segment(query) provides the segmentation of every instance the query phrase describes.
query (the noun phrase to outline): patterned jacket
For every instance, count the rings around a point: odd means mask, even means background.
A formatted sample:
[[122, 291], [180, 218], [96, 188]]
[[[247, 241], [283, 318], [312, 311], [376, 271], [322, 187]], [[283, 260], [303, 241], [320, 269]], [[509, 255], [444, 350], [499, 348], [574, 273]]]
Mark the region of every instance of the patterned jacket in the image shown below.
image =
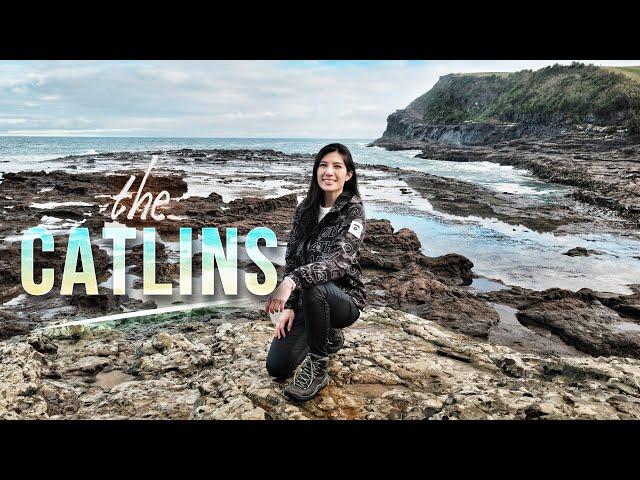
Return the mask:
[[360, 311], [364, 308], [366, 297], [359, 260], [361, 255], [359, 250], [365, 235], [365, 216], [361, 199], [350, 192], [344, 191], [327, 214], [318, 223], [316, 219], [306, 247], [303, 243], [301, 228], [301, 203], [296, 211], [287, 245], [285, 274], [295, 282], [296, 286], [284, 308], [302, 309], [301, 291], [313, 285], [332, 281], [350, 296]]

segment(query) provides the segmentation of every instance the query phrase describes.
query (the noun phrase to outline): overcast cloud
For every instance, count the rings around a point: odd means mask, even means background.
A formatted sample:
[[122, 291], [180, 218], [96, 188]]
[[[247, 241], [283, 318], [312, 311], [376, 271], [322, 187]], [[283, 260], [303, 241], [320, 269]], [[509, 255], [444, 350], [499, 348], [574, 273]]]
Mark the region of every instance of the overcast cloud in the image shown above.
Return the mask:
[[[449, 73], [493, 71], [514, 71], [570, 61], [427, 61], [349, 62], [227, 61], [9, 61], [0, 63], [0, 135], [150, 136], [195, 137], [297, 137], [320, 138], [376, 138], [384, 131], [388, 114], [403, 107], [433, 86], [439, 76]], [[587, 61], [603, 65], [640, 65], [640, 61]]]

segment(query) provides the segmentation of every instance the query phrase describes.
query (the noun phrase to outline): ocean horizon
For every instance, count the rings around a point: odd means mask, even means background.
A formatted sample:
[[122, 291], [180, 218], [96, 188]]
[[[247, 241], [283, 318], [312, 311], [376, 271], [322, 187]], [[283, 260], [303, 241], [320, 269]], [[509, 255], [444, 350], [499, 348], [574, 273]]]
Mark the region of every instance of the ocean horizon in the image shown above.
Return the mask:
[[341, 138], [261, 137], [176, 137], [94, 136], [0, 136], [0, 161], [27, 162], [49, 160], [70, 155], [86, 155], [115, 152], [158, 150], [190, 148], [197, 149], [273, 149], [289, 153], [316, 153], [324, 144], [336, 142], [344, 143], [351, 148], [368, 144], [375, 139]]

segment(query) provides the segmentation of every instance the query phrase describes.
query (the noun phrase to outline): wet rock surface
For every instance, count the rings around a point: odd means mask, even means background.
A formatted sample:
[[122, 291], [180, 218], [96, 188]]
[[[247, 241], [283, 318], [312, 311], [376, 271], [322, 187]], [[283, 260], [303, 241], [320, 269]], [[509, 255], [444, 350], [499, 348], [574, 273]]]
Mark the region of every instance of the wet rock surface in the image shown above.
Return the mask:
[[378, 139], [374, 144], [382, 147], [396, 149], [412, 149], [419, 148], [423, 151], [417, 157], [460, 162], [475, 161], [487, 161], [528, 170], [541, 179], [576, 187], [572, 195], [574, 199], [614, 212], [631, 221], [628, 228], [637, 229], [640, 223], [640, 145], [637, 138], [624, 134], [569, 130], [561, 132], [539, 132], [535, 135], [511, 138], [498, 135], [494, 138], [489, 138], [479, 144], [442, 141], [427, 139], [391, 137]]
[[[0, 304], [16, 299], [25, 292], [20, 284], [21, 259], [20, 253], [22, 233], [28, 228], [44, 224], [54, 235], [55, 252], [42, 253], [37, 241], [34, 256], [35, 282], [40, 281], [38, 277], [42, 268], [53, 268], [55, 275], [54, 291], [59, 290], [65, 263], [68, 231], [74, 226], [88, 227], [92, 240], [92, 253], [98, 283], [110, 278], [111, 258], [105, 249], [95, 243], [100, 238], [106, 222], [110, 222], [115, 197], [133, 174], [138, 178], [131, 188], [131, 198], [121, 201], [128, 211], [145, 171], [136, 168], [130, 172], [76, 172], [52, 171], [5, 173], [0, 182], [0, 239], [5, 241], [0, 243]], [[163, 222], [156, 222], [149, 215], [145, 221], [140, 219], [140, 209], [133, 219], [128, 219], [125, 212], [118, 217], [118, 222], [139, 229], [146, 227], [156, 227], [156, 278], [158, 282], [171, 282], [175, 287], [179, 272], [177, 258], [170, 259], [163, 242], [178, 240], [179, 229], [184, 226], [192, 228], [194, 241], [204, 226], [218, 228], [224, 245], [226, 228], [237, 228], [238, 235], [244, 235], [257, 226], [271, 228], [281, 240], [286, 237], [297, 203], [296, 193], [273, 198], [248, 197], [226, 202], [215, 192], [206, 197], [190, 196], [183, 198], [188, 189], [183, 174], [159, 169], [147, 178], [144, 190], [156, 196], [164, 189], [172, 196], [169, 204], [158, 208], [156, 212], [167, 215]], [[300, 158], [271, 151], [215, 151], [199, 152], [176, 151], [169, 153], [179, 159], [186, 158], [215, 163], [232, 159], [253, 159], [257, 154], [261, 158], [294, 161]], [[11, 305], [8, 309], [17, 314], [33, 314], [47, 302], [55, 303], [54, 307], [64, 308], [70, 302], [47, 296], [33, 299], [29, 305]], [[133, 162], [148, 162], [151, 153], [126, 153], [92, 155], [93, 163], [121, 158], [124, 166]], [[143, 257], [141, 244], [127, 247], [127, 265], [132, 267], [128, 273], [141, 277]], [[87, 164], [86, 156], [64, 158], [71, 166]], [[0, 334], [3, 338], [11, 334], [13, 327], [3, 322]], [[36, 323], [21, 317], [17, 331]], [[101, 301], [106, 308], [93, 308], [103, 314], [115, 311]], [[65, 316], [71, 317], [75, 314], [66, 310]]]
[[[320, 399], [300, 408], [286, 403], [280, 394], [281, 386], [267, 378], [263, 366], [273, 327], [246, 312], [223, 324], [215, 317], [210, 322], [99, 331], [86, 338], [82, 329], [69, 338], [27, 337], [32, 330], [48, 323], [156, 307], [152, 303], [114, 294], [102, 286], [98, 297], [86, 297], [81, 289], [64, 298], [58, 294], [66, 251], [66, 233], [71, 226], [85, 225], [96, 238], [109, 217], [113, 199], [131, 174], [74, 173], [56, 171], [5, 174], [0, 185], [0, 238], [19, 237], [0, 245], [0, 343], [6, 400], [0, 407], [4, 417], [103, 418], [530, 418], [636, 418], [638, 401], [627, 372], [638, 368], [636, 361], [619, 357], [640, 357], [640, 288], [631, 296], [589, 291], [572, 292], [556, 289], [542, 292], [507, 286], [496, 292], [478, 292], [469, 287], [474, 278], [472, 261], [456, 253], [431, 258], [423, 254], [418, 236], [407, 227], [394, 232], [389, 220], [368, 219], [361, 257], [370, 309], [346, 336], [349, 350], [338, 354], [332, 368], [332, 382]], [[134, 228], [156, 227], [156, 281], [176, 284], [179, 274], [177, 259], [165, 242], [177, 242], [179, 227], [192, 227], [196, 239], [201, 227], [218, 227], [224, 244], [226, 228], [236, 227], [240, 236], [259, 225], [273, 229], [282, 245], [286, 240], [300, 192], [304, 191], [309, 178], [298, 178], [288, 194], [266, 198], [255, 191], [245, 192], [242, 198], [226, 201], [216, 191], [205, 196], [187, 196], [186, 174], [158, 170], [144, 189], [155, 194], [164, 189], [171, 191], [172, 201], [158, 210], [168, 217], [162, 222], [118, 219]], [[594, 225], [605, 228], [629, 228], [629, 222], [604, 216], [589, 220], [590, 212], [572, 208], [572, 199], [565, 205], [547, 206], [454, 180], [379, 166], [364, 166], [363, 171], [375, 168], [400, 178], [439, 210], [456, 215], [495, 218], [543, 232]], [[35, 255], [36, 272], [45, 266], [54, 268], [57, 287], [48, 295], [21, 300], [19, 236], [24, 229], [45, 222], [45, 217], [55, 218], [56, 252]], [[311, 157], [270, 151], [182, 151], [170, 152], [176, 164], [194, 162], [210, 165], [256, 158], [279, 163], [311, 162]], [[108, 278], [111, 261], [105, 249], [91, 245], [99, 282]], [[127, 249], [129, 274], [142, 275], [142, 247], [138, 244]], [[149, 153], [127, 154], [96, 154], [94, 163], [122, 157], [122, 161], [148, 162]], [[214, 177], [222, 183], [275, 179], [267, 173], [238, 178]], [[240, 260], [238, 265], [249, 273], [258, 271], [256, 264]], [[495, 362], [479, 362], [480, 351], [501, 358]], [[201, 253], [193, 255], [194, 275], [201, 269]], [[562, 388], [571, 388], [569, 399], [560, 401]], [[508, 389], [524, 387], [523, 400]], [[5, 365], [24, 365], [21, 375]], [[481, 146], [474, 150], [478, 160], [484, 159]], [[69, 157], [70, 166], [87, 158]], [[15, 380], [24, 384], [13, 389], [8, 384]], [[276, 264], [279, 279], [284, 268]], [[144, 170], [135, 170], [140, 180]]]
[[564, 255], [575, 257], [583, 257], [593, 255], [597, 255], [601, 253], [595, 250], [585, 249], [587, 248], [581, 247], [576, 247], [571, 249], [564, 253]]
[[364, 169], [376, 169], [392, 173], [429, 201], [435, 210], [461, 217], [477, 217], [487, 219], [497, 219], [514, 226], [521, 225], [538, 232], [548, 232], [566, 230], [570, 225], [572, 231], [593, 231], [594, 223], [598, 223], [600, 229], [624, 228], [628, 222], [605, 217], [571, 199], [566, 199], [561, 203], [550, 203], [535, 199], [502, 192], [497, 192], [469, 182], [386, 166], [368, 166]]
[[[453, 254], [431, 259], [420, 252], [421, 245], [415, 233], [406, 228], [394, 233], [390, 223], [373, 219], [369, 222], [362, 257], [363, 267], [376, 270], [371, 283], [373, 303], [383, 304], [388, 301], [408, 311], [421, 312], [428, 318], [435, 318], [448, 311], [445, 322], [479, 336], [486, 336], [486, 327], [464, 327], [472, 315], [475, 323], [491, 325], [498, 317], [483, 301], [454, 287], [471, 283], [473, 263], [461, 255]], [[171, 201], [157, 210], [167, 217], [160, 223], [149, 218], [144, 222], [138, 213], [132, 220], [122, 214], [117, 222], [139, 229], [150, 226], [156, 227], [156, 282], [177, 285], [179, 277], [178, 259], [171, 255], [163, 241], [177, 241], [180, 227], [192, 227], [194, 240], [202, 227], [217, 227], [225, 244], [225, 228], [238, 228], [238, 235], [244, 235], [254, 227], [265, 226], [274, 230], [281, 242], [286, 240], [298, 200], [296, 192], [271, 198], [249, 196], [225, 202], [220, 194], [213, 192], [206, 196], [183, 196], [189, 190], [182, 174], [170, 173], [160, 169], [148, 178], [144, 191], [156, 196], [163, 188], [171, 193]], [[0, 189], [18, 210], [11, 214], [13, 235], [41, 220], [40, 212], [52, 212], [50, 207], [60, 204], [75, 219], [86, 218], [78, 224], [89, 228], [91, 235], [100, 236], [105, 222], [109, 221], [114, 199], [108, 197], [119, 192], [130, 176], [116, 172], [106, 176], [102, 173], [42, 172], [7, 174], [0, 185]], [[122, 312], [129, 308], [151, 308], [141, 301], [114, 297], [106, 287], [96, 299], [82, 297], [81, 292], [71, 298], [58, 298], [53, 293], [40, 299], [10, 307], [9, 311], [19, 315], [20, 321], [3, 322], [3, 338], [34, 328], [38, 324], [37, 311], [51, 305], [57, 319], [71, 319], [75, 316], [89, 317]], [[310, 161], [310, 158], [271, 151], [200, 151], [184, 150], [165, 153], [178, 162], [185, 160], [215, 164], [221, 162], [251, 160], [290, 162]], [[15, 298], [22, 292], [18, 285], [20, 267], [19, 242], [13, 242], [6, 246], [7, 260], [0, 264], [0, 282], [8, 288], [3, 291], [3, 302]], [[36, 271], [45, 266], [54, 266], [56, 274], [56, 286], [60, 285], [65, 256], [64, 231], [56, 235], [56, 251], [35, 258]], [[140, 288], [143, 271], [142, 244], [137, 244], [127, 249], [126, 260], [129, 274], [139, 277], [132, 286]], [[91, 244], [99, 282], [108, 278], [111, 261], [105, 250]], [[120, 155], [130, 163], [146, 159], [154, 152], [129, 154], [105, 154], [92, 156], [93, 162], [112, 161]], [[258, 280], [263, 281], [263, 274], [254, 263], [241, 260], [238, 265], [247, 272], [258, 272]], [[196, 252], [193, 256], [193, 273], [197, 276], [201, 270], [201, 254]], [[133, 198], [144, 170], [135, 170], [131, 174], [139, 177], [130, 190]], [[68, 163], [75, 165], [86, 161], [86, 157], [67, 157]], [[470, 313], [456, 320], [455, 308], [462, 308]], [[420, 283], [409, 288], [412, 274]], [[32, 208], [33, 202], [49, 207], [45, 209]], [[132, 202], [129, 198], [121, 203], [129, 209]], [[278, 264], [277, 273], [282, 276], [283, 268]], [[18, 212], [28, 212], [26, 218]]]
[[487, 338], [490, 327], [498, 322], [498, 315], [485, 301], [458, 287], [471, 284], [473, 263], [463, 256], [456, 254], [451, 254], [438, 257], [428, 257], [421, 253], [421, 244], [414, 232], [404, 228], [395, 233], [388, 220], [372, 220], [367, 223], [367, 231], [361, 253], [361, 265], [365, 270], [368, 303], [374, 305], [387, 305], [446, 325], [450, 328], [476, 337]]
[[[316, 398], [303, 404], [290, 404], [281, 393], [284, 383], [271, 380], [264, 366], [274, 327], [264, 317], [238, 323], [219, 321], [130, 326], [116, 330], [87, 331], [76, 338], [52, 337], [44, 340], [33, 334], [29, 343], [22, 338], [0, 344], [0, 418], [157, 419], [564, 419], [636, 419], [640, 417], [640, 361], [621, 357], [564, 357], [546, 358], [472, 340], [467, 336], [449, 332], [434, 323], [390, 308], [369, 308], [353, 326], [345, 330], [345, 347], [330, 359], [330, 383]], [[32, 346], [37, 343], [54, 342], [58, 351], [40, 353]]]
[[640, 309], [637, 309], [640, 295], [637, 291], [630, 295], [607, 294], [585, 289], [576, 292], [560, 289], [551, 289], [540, 292], [517, 287], [481, 295], [485, 298], [517, 309], [516, 317], [522, 325], [543, 329], [559, 337], [566, 343], [573, 346], [582, 352], [592, 355], [614, 355], [640, 358]]

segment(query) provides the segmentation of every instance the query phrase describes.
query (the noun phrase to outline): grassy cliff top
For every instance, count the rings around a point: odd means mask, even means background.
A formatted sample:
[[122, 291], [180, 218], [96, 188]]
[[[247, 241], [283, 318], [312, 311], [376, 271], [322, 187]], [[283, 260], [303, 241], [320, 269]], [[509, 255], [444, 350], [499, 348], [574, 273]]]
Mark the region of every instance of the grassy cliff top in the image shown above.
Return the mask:
[[457, 77], [478, 77], [495, 76], [505, 78], [513, 72], [468, 72], [466, 73], [455, 73], [450, 75]]
[[635, 81], [640, 83], [640, 66], [627, 66], [623, 67], [601, 67], [612, 72], [622, 74]]
[[640, 127], [640, 66], [626, 67], [603, 67], [574, 63], [568, 66], [555, 65], [536, 70], [524, 70], [512, 73], [502, 72], [486, 72], [466, 74], [453, 74], [442, 76], [433, 88], [412, 102], [407, 108], [418, 113], [426, 123], [457, 123], [467, 121], [496, 122], [522, 122], [572, 125], [582, 123], [625, 126], [637, 131]]

